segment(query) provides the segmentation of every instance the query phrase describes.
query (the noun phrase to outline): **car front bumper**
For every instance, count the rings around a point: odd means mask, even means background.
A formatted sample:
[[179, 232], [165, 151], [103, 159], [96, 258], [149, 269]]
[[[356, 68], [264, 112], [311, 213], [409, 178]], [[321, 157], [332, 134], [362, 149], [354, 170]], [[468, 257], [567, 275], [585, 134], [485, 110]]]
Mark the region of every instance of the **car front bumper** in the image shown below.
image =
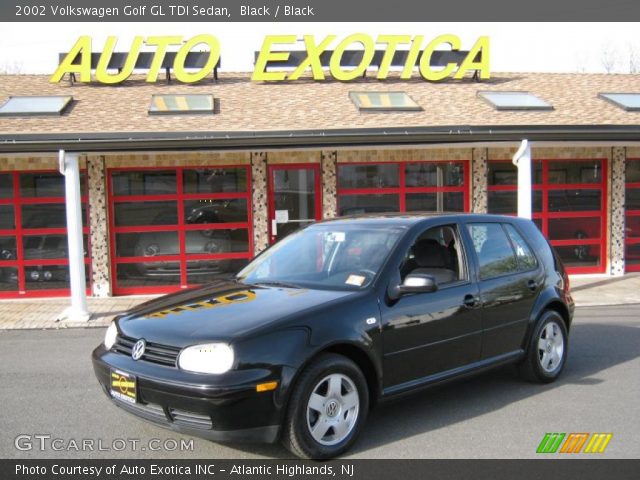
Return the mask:
[[[279, 437], [285, 403], [280, 376], [288, 376], [291, 372], [275, 372], [271, 370], [259, 369], [237, 371], [214, 380], [209, 375], [200, 375], [182, 371], [177, 368], [158, 365], [142, 361], [134, 361], [131, 357], [112, 351], [108, 351], [101, 344], [92, 354], [94, 372], [104, 392], [119, 407], [132, 414], [166, 428], [182, 433], [221, 442], [233, 442], [240, 441], [274, 443]], [[111, 371], [116, 369], [136, 377], [136, 403], [129, 403], [112, 396], [110, 392]], [[256, 392], [256, 384], [279, 381], [276, 390], [265, 392]]]

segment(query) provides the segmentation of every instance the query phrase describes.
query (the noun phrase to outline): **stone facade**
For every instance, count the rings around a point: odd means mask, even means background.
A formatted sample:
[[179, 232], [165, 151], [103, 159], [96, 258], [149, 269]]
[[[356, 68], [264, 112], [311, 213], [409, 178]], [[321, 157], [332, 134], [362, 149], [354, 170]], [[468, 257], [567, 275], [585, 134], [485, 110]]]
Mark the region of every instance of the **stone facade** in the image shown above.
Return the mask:
[[616, 276], [623, 275], [625, 271], [625, 245], [624, 241], [625, 235], [625, 170], [626, 152], [624, 147], [613, 147], [611, 153], [610, 198], [610, 230], [610, 250], [610, 274]]
[[337, 151], [322, 151], [321, 156], [322, 194], [322, 218], [325, 219], [337, 217]]
[[488, 154], [488, 149], [484, 148], [474, 148], [472, 153], [471, 174], [471, 212], [476, 213], [486, 213], [488, 208], [487, 178], [488, 170], [487, 162]]
[[89, 222], [91, 257], [92, 295], [96, 297], [106, 297], [111, 296], [108, 214], [106, 187], [106, 176], [105, 161], [103, 156], [90, 156], [86, 159], [88, 182]]
[[256, 255], [266, 249], [269, 244], [268, 223], [268, 202], [267, 187], [268, 183], [267, 172], [267, 154], [264, 152], [251, 152], [252, 189], [253, 225], [253, 234], [254, 254]]

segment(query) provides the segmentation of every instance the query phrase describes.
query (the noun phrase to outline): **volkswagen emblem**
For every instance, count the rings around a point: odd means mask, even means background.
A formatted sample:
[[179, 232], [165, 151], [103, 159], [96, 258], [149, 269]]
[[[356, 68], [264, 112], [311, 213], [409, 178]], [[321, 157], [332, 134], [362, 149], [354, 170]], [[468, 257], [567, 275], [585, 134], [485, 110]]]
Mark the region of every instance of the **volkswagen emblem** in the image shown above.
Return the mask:
[[131, 355], [134, 360], [138, 360], [141, 358], [145, 351], [146, 343], [144, 339], [140, 339], [133, 346]]

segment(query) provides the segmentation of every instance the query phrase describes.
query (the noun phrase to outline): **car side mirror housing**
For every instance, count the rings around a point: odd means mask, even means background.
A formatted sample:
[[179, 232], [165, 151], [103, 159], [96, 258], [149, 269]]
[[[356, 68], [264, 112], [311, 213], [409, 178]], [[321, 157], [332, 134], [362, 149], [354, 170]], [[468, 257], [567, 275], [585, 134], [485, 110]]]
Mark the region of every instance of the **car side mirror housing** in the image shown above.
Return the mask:
[[435, 278], [429, 275], [415, 273], [417, 274], [410, 274], [406, 276], [403, 282], [398, 288], [399, 294], [402, 295], [417, 293], [427, 293], [436, 291], [438, 288]]

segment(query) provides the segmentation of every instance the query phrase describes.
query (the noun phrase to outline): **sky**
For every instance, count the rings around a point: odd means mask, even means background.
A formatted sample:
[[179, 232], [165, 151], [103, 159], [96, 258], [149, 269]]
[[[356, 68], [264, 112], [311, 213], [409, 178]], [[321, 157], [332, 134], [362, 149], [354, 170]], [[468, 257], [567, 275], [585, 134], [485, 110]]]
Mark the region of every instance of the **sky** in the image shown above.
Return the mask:
[[127, 51], [135, 35], [183, 35], [185, 39], [200, 33], [210, 33], [217, 37], [221, 45], [222, 71], [251, 71], [253, 67], [253, 52], [260, 49], [264, 35], [292, 34], [300, 36], [307, 34], [314, 35], [318, 44], [327, 34], [335, 34], [340, 39], [354, 33], [365, 33], [375, 37], [381, 34], [395, 34], [424, 35], [425, 43], [439, 34], [450, 33], [462, 38], [462, 50], [471, 48], [479, 36], [490, 36], [491, 72], [603, 72], [607, 70], [629, 74], [631, 58], [640, 67], [640, 23], [428, 23], [310, 23], [105, 23], [0, 23], [0, 72], [26, 74], [33, 73], [52, 74], [57, 65], [58, 53], [68, 51], [80, 35], [91, 35], [93, 42], [93, 51], [101, 51], [107, 36], [114, 35], [118, 37], [117, 51]]

